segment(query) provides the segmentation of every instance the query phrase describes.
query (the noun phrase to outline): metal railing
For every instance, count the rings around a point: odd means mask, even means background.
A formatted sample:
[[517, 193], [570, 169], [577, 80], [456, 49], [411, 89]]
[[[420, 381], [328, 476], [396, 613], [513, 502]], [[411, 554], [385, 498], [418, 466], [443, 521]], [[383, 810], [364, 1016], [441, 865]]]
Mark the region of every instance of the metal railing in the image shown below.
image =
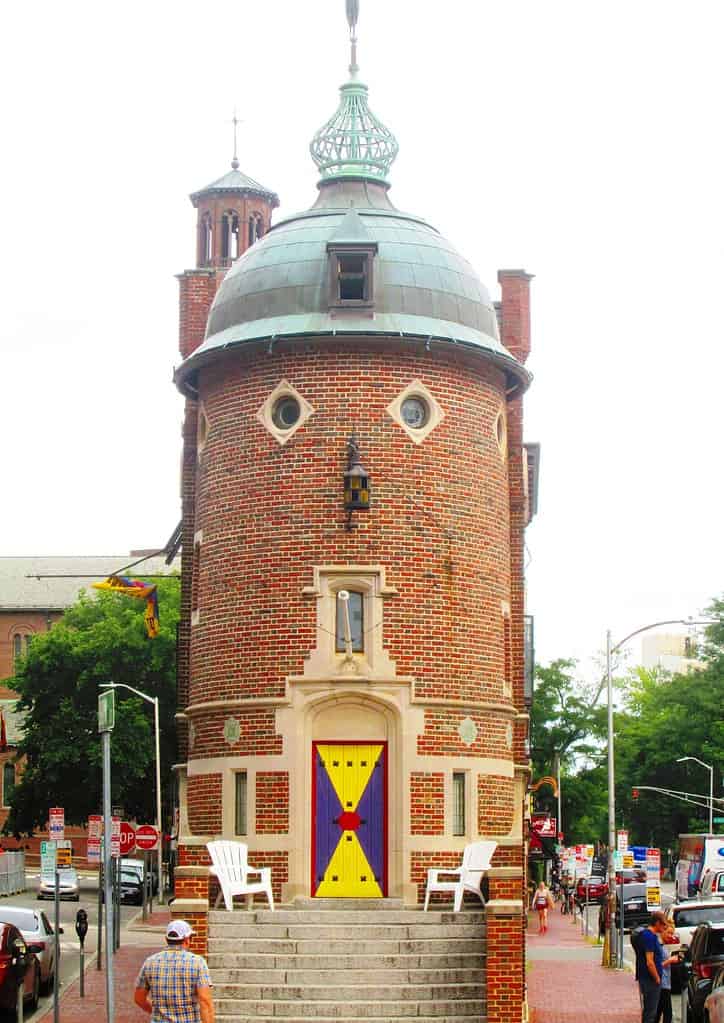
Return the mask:
[[26, 890], [25, 858], [25, 852], [21, 850], [6, 852], [0, 856], [0, 896], [15, 894]]

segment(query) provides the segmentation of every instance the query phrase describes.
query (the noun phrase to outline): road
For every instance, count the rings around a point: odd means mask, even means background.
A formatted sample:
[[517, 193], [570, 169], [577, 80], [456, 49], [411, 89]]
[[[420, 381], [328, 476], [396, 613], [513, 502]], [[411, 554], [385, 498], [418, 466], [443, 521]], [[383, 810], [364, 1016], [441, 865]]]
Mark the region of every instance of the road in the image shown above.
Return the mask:
[[[98, 892], [97, 875], [80, 875], [80, 902], [60, 901], [60, 925], [63, 930], [60, 940], [61, 951], [59, 976], [61, 988], [78, 976], [80, 946], [75, 930], [76, 912], [82, 908], [88, 913], [89, 927], [85, 943], [86, 955], [93, 954], [97, 947]], [[0, 898], [0, 910], [5, 906], [17, 906], [44, 912], [52, 927], [54, 915], [54, 904], [52, 900], [37, 901], [36, 894], [40, 874], [27, 873], [26, 878], [28, 890], [22, 894]], [[35, 1014], [26, 1010], [25, 1021], [40, 1017], [52, 1004], [52, 994], [41, 997], [39, 1007]], [[138, 906], [121, 906], [121, 927], [125, 927], [140, 911]], [[5, 1020], [0, 1013], [0, 1020]]]

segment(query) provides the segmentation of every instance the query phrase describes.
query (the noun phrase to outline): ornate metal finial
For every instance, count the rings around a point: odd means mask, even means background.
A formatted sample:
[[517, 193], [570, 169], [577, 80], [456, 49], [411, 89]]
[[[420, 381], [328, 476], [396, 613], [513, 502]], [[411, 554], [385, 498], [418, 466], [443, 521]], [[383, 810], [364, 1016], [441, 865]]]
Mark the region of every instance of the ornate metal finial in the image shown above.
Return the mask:
[[367, 106], [368, 87], [357, 80], [357, 25], [359, 14], [359, 0], [345, 0], [351, 47], [350, 80], [342, 86], [340, 104], [334, 115], [315, 135], [310, 146], [311, 155], [320, 172], [322, 181], [338, 178], [363, 178], [385, 183], [390, 168], [399, 151], [399, 145], [395, 137]]
[[359, 0], [346, 0], [346, 10], [350, 31], [351, 57], [349, 70], [352, 77], [355, 77], [359, 69], [357, 62], [357, 37], [356, 30], [359, 17]]
[[233, 128], [233, 139], [234, 143], [233, 152], [233, 158], [231, 164], [233, 170], [239, 170], [239, 162], [237, 152], [237, 129], [239, 124], [241, 123], [237, 116], [236, 108], [234, 108], [234, 112], [232, 120]]

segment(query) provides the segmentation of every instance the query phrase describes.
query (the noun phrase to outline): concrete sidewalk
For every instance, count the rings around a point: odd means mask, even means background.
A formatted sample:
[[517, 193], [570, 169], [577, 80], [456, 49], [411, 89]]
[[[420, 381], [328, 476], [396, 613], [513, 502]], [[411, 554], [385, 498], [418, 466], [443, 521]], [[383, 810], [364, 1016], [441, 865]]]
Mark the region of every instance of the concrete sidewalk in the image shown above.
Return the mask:
[[530, 913], [527, 937], [527, 981], [531, 1023], [640, 1023], [641, 1015], [637, 985], [631, 972], [605, 969], [601, 966], [602, 946], [592, 944], [581, 935], [580, 917], [563, 916], [557, 904], [549, 914], [549, 928], [546, 934], [538, 935], [537, 913]]

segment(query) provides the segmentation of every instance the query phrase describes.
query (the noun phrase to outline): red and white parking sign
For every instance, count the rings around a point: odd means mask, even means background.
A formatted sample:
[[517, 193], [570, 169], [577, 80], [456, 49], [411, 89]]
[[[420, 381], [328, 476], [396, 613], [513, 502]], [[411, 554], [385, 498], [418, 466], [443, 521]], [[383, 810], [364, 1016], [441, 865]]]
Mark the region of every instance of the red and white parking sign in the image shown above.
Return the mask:
[[52, 841], [60, 841], [64, 840], [64, 808], [60, 807], [55, 807], [49, 809], [49, 823], [48, 827], [49, 833], [49, 839]]

